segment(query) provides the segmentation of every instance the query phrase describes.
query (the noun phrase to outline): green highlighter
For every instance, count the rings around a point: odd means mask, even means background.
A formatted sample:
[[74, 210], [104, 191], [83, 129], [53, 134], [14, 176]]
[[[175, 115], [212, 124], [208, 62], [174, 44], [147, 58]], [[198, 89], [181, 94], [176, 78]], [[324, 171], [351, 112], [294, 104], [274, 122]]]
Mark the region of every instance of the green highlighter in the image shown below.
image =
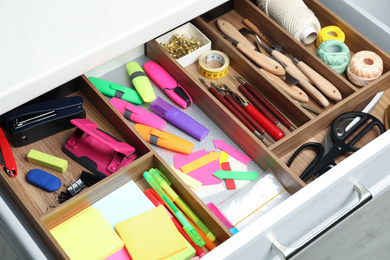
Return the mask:
[[158, 184], [172, 199], [187, 216], [211, 241], [215, 241], [216, 238], [213, 234], [206, 226], [195, 214], [185, 203], [169, 185], [165, 179], [164, 180], [165, 176], [157, 169], [150, 169], [149, 172], [150, 174], [153, 178]]
[[128, 102], [134, 103], [139, 105], [143, 103], [143, 101], [138, 93], [133, 89], [123, 86], [119, 84], [98, 78], [93, 77], [89, 77], [89, 79], [94, 86], [103, 94], [108, 96], [113, 97], [119, 98]]
[[146, 180], [150, 185], [156, 192], [165, 202], [172, 211], [173, 212], [175, 216], [182, 225], [184, 230], [194, 243], [200, 247], [203, 247], [205, 244], [205, 242], [200, 236], [195, 229], [188, 221], [184, 216], [176, 207], [170, 200], [163, 190], [161, 188], [150, 174], [150, 173], [146, 171], [142, 174]]
[[129, 62], [126, 66], [127, 71], [131, 81], [133, 85], [143, 100], [143, 101], [147, 102], [151, 102], [155, 100], [156, 98], [153, 88], [148, 78], [145, 73], [137, 62]]

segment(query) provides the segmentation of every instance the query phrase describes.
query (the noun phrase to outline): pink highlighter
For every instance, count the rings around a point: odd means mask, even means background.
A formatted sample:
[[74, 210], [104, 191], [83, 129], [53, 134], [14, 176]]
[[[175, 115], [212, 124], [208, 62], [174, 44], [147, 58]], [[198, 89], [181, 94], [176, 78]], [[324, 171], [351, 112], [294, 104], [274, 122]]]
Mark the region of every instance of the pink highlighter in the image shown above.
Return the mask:
[[154, 61], [149, 61], [144, 64], [144, 70], [148, 76], [152, 79], [154, 83], [166, 93], [175, 103], [184, 108], [188, 107], [192, 104], [192, 100], [190, 96], [184, 88], [162, 67]]
[[166, 121], [153, 113], [142, 108], [134, 105], [121, 99], [114, 97], [110, 99], [110, 102], [119, 112], [121, 114], [126, 118], [135, 122], [155, 128], [161, 130], [165, 127]]

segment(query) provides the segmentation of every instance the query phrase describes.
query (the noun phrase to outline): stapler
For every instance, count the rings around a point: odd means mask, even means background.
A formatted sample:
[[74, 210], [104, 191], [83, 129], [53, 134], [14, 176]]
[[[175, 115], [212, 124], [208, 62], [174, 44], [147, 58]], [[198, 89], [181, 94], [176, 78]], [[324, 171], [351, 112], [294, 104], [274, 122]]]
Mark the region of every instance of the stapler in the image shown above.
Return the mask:
[[105, 178], [130, 163], [136, 159], [135, 148], [128, 144], [120, 141], [108, 134], [98, 128], [96, 123], [88, 119], [74, 119], [70, 122], [78, 127], [72, 135], [62, 147], [62, 151], [74, 160], [92, 172], [97, 176], [101, 178]]
[[71, 119], [80, 118], [85, 118], [86, 114], [82, 106], [83, 104], [83, 99], [79, 96], [74, 96], [46, 101], [25, 106], [16, 109], [9, 112], [5, 115], [5, 120], [6, 126], [14, 141], [14, 145], [17, 147], [27, 145], [67, 129], [74, 127], [70, 122]]

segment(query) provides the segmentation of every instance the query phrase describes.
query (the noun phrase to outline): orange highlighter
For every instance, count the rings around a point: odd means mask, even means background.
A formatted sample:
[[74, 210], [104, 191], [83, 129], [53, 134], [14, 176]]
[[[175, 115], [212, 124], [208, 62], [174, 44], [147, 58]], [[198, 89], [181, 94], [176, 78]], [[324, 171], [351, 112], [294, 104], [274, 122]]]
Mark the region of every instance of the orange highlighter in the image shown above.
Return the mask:
[[186, 154], [190, 154], [194, 146], [194, 144], [190, 142], [175, 135], [157, 129], [152, 127], [140, 124], [135, 124], [134, 128], [146, 141], [153, 144], [173, 151], [182, 153]]

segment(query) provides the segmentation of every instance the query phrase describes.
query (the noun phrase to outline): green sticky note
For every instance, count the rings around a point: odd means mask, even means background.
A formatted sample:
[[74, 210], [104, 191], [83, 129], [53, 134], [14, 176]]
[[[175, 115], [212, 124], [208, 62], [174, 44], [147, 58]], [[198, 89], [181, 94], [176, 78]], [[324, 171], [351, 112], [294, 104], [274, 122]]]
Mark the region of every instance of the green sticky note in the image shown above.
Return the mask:
[[228, 171], [220, 170], [212, 174], [216, 177], [223, 180], [224, 179], [243, 180], [249, 180], [251, 181], [257, 178], [258, 177], [258, 173], [256, 172], [250, 172], [232, 171]]

